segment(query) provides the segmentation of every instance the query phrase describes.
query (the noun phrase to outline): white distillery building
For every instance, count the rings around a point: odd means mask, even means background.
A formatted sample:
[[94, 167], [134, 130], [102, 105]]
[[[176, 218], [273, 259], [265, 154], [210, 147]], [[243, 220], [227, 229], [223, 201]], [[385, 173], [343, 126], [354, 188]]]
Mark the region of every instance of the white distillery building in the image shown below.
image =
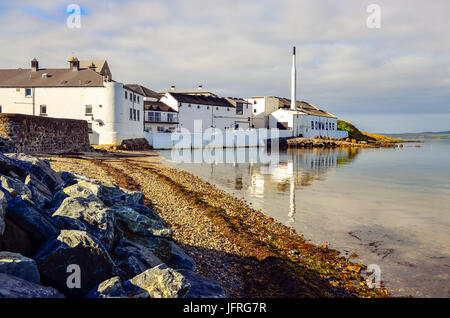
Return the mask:
[[221, 130], [236, 129], [248, 129], [252, 127], [251, 115], [252, 109], [250, 104], [243, 100], [229, 98], [229, 99], [218, 97], [214, 95], [190, 94], [166, 92], [160, 101], [175, 110], [178, 114], [178, 127], [187, 129], [194, 133], [194, 121], [201, 121], [202, 125], [202, 130], [209, 128], [216, 128]]
[[292, 102], [288, 99], [282, 98], [278, 98], [282, 107], [269, 115], [269, 128], [277, 128], [281, 130], [291, 130], [293, 136], [302, 136], [308, 138], [313, 138], [316, 136], [323, 136], [335, 138], [345, 138], [349, 135], [347, 132], [339, 131], [337, 128], [337, 118], [336, 116], [318, 108], [310, 103], [296, 101], [297, 108], [293, 110], [289, 106]]
[[91, 129], [90, 136], [90, 144], [120, 144], [124, 139], [143, 138], [143, 114], [144, 96], [133, 88], [113, 80], [109, 67], [106, 60], [91, 60], [79, 61], [76, 57], [69, 60], [69, 68], [52, 69], [40, 68], [39, 63], [36, 59], [31, 60], [31, 69], [0, 69], [0, 112], [7, 113], [15, 113], [62, 118], [87, 120]]

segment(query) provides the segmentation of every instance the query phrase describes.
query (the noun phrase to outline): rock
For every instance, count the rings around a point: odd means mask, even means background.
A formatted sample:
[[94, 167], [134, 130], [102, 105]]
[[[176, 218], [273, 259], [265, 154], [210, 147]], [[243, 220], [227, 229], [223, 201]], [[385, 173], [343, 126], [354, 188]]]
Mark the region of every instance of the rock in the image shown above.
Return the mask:
[[119, 275], [123, 280], [127, 280], [140, 274], [149, 268], [148, 266], [147, 266], [137, 258], [133, 256], [130, 256], [126, 258], [121, 260], [114, 260], [117, 267], [118, 267], [119, 271]]
[[0, 254], [0, 273], [12, 275], [37, 284], [40, 282], [40, 277], [38, 269], [36, 264], [34, 260], [23, 256], [20, 254], [3, 251]]
[[58, 209], [54, 212], [52, 216], [60, 227], [61, 228], [72, 230], [83, 230], [88, 232], [97, 238], [109, 252], [112, 248], [114, 237], [114, 215], [110, 208], [108, 208], [100, 201], [88, 194], [88, 198], [82, 197], [69, 197], [64, 200]]
[[172, 269], [168, 268], [163, 264], [156, 267], [149, 269], [144, 272], [125, 282], [124, 282], [123, 286], [128, 296], [128, 297], [139, 298], [183, 298], [189, 290], [190, 286], [184, 276]]
[[128, 205], [128, 207], [138, 212], [139, 213], [152, 219], [159, 220], [161, 220], [160, 216], [157, 214], [152, 210], [146, 206], [142, 204], [138, 204], [136, 205]]
[[185, 253], [182, 249], [175, 244], [176, 243], [171, 242], [172, 244], [171, 256], [170, 257], [166, 263], [169, 267], [177, 269], [187, 269], [193, 271], [195, 270], [195, 264], [192, 258]]
[[149, 236], [157, 236], [162, 237], [171, 238], [172, 234], [172, 230], [164, 227], [162, 221], [150, 218], [146, 216], [141, 214], [134, 210], [126, 206], [117, 205], [111, 208], [113, 211], [117, 219], [123, 222], [131, 232]]
[[7, 191], [11, 196], [20, 196], [24, 199], [32, 200], [32, 193], [30, 189], [24, 183], [17, 179], [10, 177], [2, 175], [0, 178], [1, 187]]
[[77, 183], [67, 187], [62, 190], [62, 192], [68, 196], [73, 197], [80, 197], [88, 199], [90, 201], [101, 201], [91, 190]]
[[88, 298], [114, 298], [125, 297], [127, 296], [121, 282], [121, 280], [117, 275], [101, 283], [93, 288], [85, 297]]
[[47, 207], [51, 202], [53, 195], [49, 188], [48, 189], [47, 185], [42, 182], [32, 174], [28, 174], [25, 179], [25, 183], [31, 191], [32, 193], [32, 199], [33, 201], [38, 207], [43, 208]]
[[63, 181], [58, 173], [52, 169], [48, 160], [44, 160], [21, 153], [16, 154], [9, 154], [5, 155], [10, 159], [9, 163], [14, 165], [19, 168], [28, 172], [23, 177], [25, 178], [27, 174], [32, 174], [40, 181], [48, 186], [50, 190], [54, 190], [57, 186], [63, 182]]
[[125, 206], [143, 204], [143, 200], [144, 196], [142, 192], [136, 191], [131, 191], [121, 188], [113, 183], [98, 181], [100, 180], [79, 180], [77, 184], [80, 186], [88, 189], [108, 206], [118, 205], [127, 205]]
[[59, 229], [47, 214], [46, 215], [40, 211], [29, 202], [25, 201], [18, 197], [13, 197], [9, 199], [6, 208], [6, 215], [11, 221], [17, 225], [33, 238], [33, 240], [36, 240], [36, 244], [42, 244], [48, 240], [49, 238], [58, 234]]
[[151, 253], [161, 260], [162, 262], [166, 263], [170, 260], [172, 256], [172, 252], [173, 242], [167, 239], [159, 237], [147, 237], [137, 236], [139, 237], [134, 237], [130, 240], [134, 243], [140, 245], [149, 249]]
[[18, 277], [6, 274], [0, 273], [0, 298], [63, 298], [65, 297], [55, 289], [50, 287], [45, 287], [22, 279]]
[[154, 267], [163, 263], [159, 258], [152, 253], [150, 249], [138, 244], [137, 244], [128, 241], [128, 245], [124, 246], [119, 246], [114, 249], [112, 256], [115, 263], [121, 270], [121, 277], [125, 280], [129, 279], [139, 274], [152, 267]]
[[35, 251], [38, 246], [33, 246], [32, 240], [29, 234], [24, 231], [7, 218], [5, 218], [5, 230], [3, 236], [0, 236], [0, 250], [13, 252], [21, 254], [28, 257], [32, 257], [34, 255]]
[[5, 222], [4, 218], [6, 213], [5, 207], [7, 202], [4, 193], [0, 191], [0, 239], [3, 234], [5, 230]]
[[[65, 294], [77, 296], [84, 296], [96, 285], [116, 275], [116, 271], [113, 262], [108, 253], [101, 243], [95, 237], [84, 231], [68, 230], [62, 230], [58, 237], [52, 239], [45, 243], [34, 258], [38, 265], [42, 280], [48, 284], [57, 288]], [[66, 270], [70, 264], [75, 264], [79, 266], [81, 270], [81, 288], [75, 288], [71, 289], [67, 287], [67, 280], [70, 274]]]
[[177, 272], [184, 276], [190, 285], [189, 291], [185, 296], [185, 298], [227, 298], [227, 297], [224, 291], [217, 281], [212, 280], [204, 277], [193, 272], [193, 271], [183, 269], [181, 270], [177, 270]]

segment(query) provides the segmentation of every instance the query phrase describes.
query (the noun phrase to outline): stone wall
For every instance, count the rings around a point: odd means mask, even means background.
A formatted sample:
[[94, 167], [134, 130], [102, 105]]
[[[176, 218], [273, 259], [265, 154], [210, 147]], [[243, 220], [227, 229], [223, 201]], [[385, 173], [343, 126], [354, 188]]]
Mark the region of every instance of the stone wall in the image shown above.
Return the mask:
[[86, 121], [82, 120], [65, 119], [19, 114], [0, 114], [0, 152], [46, 153], [61, 153], [85, 151], [89, 151], [88, 125]]

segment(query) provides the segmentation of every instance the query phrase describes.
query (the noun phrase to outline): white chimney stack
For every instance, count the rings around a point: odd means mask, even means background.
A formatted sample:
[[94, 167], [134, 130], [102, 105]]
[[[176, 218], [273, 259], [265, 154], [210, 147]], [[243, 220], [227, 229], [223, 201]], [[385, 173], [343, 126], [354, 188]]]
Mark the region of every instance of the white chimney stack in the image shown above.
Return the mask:
[[293, 50], [292, 70], [291, 73], [291, 110], [297, 110], [296, 101], [296, 48], [294, 45]]

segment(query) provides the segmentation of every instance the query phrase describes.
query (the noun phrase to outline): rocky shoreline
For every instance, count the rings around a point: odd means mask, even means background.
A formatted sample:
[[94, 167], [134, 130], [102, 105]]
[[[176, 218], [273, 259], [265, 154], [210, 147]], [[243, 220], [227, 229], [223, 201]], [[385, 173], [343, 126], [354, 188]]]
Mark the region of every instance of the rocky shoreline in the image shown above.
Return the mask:
[[338, 252], [325, 246], [316, 246], [306, 241], [291, 228], [287, 227], [257, 211], [252, 209], [243, 202], [219, 190], [214, 186], [186, 172], [168, 167], [160, 162], [158, 154], [154, 152], [116, 152], [86, 154], [70, 158], [54, 156], [48, 157], [54, 170], [65, 170], [83, 174], [90, 178], [112, 181], [129, 190], [138, 190], [145, 194], [144, 203], [160, 216], [164, 224], [173, 229], [173, 239], [196, 263], [195, 272], [220, 284], [228, 297], [389, 297], [386, 289], [370, 289], [365, 282], [365, 266], [340, 256]]
[[[348, 138], [344, 139], [335, 139], [327, 137], [315, 138], [306, 138], [301, 137], [297, 138], [281, 138], [276, 140], [279, 144], [279, 149], [296, 148], [333, 148], [348, 147], [371, 148], [392, 148], [403, 147], [402, 143], [413, 142], [419, 142], [417, 141], [407, 141], [403, 140], [395, 141], [386, 141], [368, 140], [368, 141], [352, 139]], [[267, 144], [270, 145], [270, 142]]]
[[15, 298], [44, 298], [79, 297], [94, 298], [121, 297], [157, 298], [176, 297], [226, 297], [225, 293], [218, 283], [195, 273], [195, 263], [172, 239], [172, 230], [164, 225], [162, 219], [151, 209], [144, 204], [144, 193], [137, 191], [130, 191], [108, 181], [92, 180], [84, 176], [65, 171], [57, 172], [50, 167], [49, 161], [21, 154], [0, 155], [0, 297]]

